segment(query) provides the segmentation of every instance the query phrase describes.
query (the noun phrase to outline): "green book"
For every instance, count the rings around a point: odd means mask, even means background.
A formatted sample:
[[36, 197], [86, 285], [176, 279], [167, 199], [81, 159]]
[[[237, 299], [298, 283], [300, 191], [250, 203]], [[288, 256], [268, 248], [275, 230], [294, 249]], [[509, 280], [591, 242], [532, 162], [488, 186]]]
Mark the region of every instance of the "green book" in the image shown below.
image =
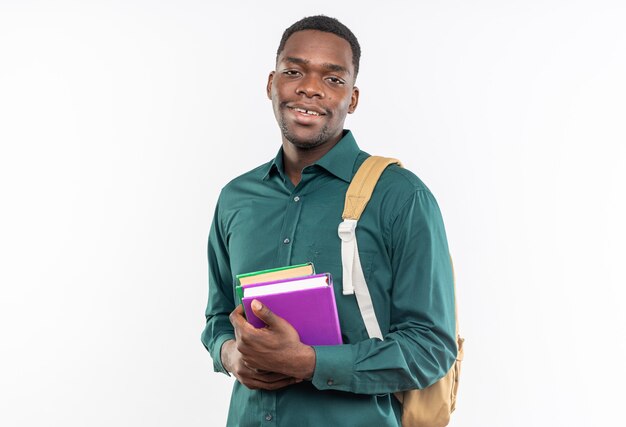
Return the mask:
[[314, 266], [312, 262], [290, 266], [287, 266], [240, 274], [236, 275], [236, 288], [237, 304], [241, 304], [243, 296], [243, 287], [250, 284], [274, 281], [311, 275], [315, 274]]

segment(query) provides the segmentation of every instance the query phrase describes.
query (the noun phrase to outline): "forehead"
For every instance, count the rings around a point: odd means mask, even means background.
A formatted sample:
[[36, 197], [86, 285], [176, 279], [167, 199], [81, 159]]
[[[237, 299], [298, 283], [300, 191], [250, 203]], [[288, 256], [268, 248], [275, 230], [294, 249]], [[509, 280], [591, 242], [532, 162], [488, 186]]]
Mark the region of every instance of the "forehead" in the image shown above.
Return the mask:
[[285, 58], [290, 57], [303, 59], [313, 64], [334, 64], [339, 65], [349, 70], [352, 75], [354, 74], [354, 68], [352, 62], [352, 50], [350, 44], [344, 39], [334, 34], [315, 30], [305, 30], [296, 32], [290, 36], [278, 58], [279, 63]]

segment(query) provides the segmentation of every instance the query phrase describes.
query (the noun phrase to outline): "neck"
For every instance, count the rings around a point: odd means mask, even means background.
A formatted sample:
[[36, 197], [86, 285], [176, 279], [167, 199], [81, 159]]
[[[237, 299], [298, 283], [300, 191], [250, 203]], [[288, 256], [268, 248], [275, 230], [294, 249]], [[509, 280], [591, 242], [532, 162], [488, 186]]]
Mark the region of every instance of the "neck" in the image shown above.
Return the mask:
[[283, 137], [282, 148], [283, 146], [283, 160], [285, 172], [295, 187], [301, 181], [301, 173], [304, 168], [316, 162], [332, 149], [339, 141], [343, 135], [342, 131], [338, 136], [333, 138], [318, 146], [309, 149], [305, 149], [297, 147]]

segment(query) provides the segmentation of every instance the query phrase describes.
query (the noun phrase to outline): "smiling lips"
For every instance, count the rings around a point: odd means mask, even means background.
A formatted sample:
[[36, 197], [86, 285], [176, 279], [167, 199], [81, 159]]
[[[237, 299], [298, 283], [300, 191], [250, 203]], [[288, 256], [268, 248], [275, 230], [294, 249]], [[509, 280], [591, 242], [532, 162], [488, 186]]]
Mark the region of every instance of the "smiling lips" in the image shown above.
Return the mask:
[[307, 109], [301, 107], [289, 106], [290, 109], [304, 115], [309, 116], [321, 116], [325, 115], [324, 113], [313, 110]]

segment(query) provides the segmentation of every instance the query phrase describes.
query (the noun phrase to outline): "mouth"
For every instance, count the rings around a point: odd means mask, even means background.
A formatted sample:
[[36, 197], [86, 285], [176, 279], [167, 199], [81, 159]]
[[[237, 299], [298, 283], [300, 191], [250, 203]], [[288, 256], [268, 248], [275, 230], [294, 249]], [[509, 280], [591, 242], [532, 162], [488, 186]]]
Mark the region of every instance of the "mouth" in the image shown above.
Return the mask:
[[327, 115], [322, 111], [317, 109], [306, 108], [305, 106], [289, 106], [289, 105], [286, 107], [295, 112], [296, 112], [305, 116], [316, 117]]

